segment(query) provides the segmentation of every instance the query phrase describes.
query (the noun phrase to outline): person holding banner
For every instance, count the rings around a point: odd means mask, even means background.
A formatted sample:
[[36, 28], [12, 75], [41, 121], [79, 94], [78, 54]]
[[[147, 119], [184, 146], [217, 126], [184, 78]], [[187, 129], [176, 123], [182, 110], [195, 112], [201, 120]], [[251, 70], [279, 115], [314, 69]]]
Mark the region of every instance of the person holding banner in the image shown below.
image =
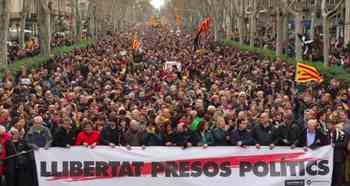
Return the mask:
[[249, 130], [248, 132], [248, 127], [249, 123], [248, 119], [242, 119], [237, 121], [238, 128], [234, 130], [231, 131], [230, 138], [231, 145], [244, 147], [251, 146], [255, 145], [255, 140], [252, 136], [251, 132]]
[[290, 146], [294, 144], [297, 139], [297, 138], [301, 131], [298, 125], [294, 123], [294, 116], [292, 111], [290, 110], [289, 110], [285, 112], [283, 116], [284, 118], [284, 122], [281, 124], [280, 124], [278, 128], [279, 132], [280, 139], [279, 144], [281, 146]]
[[146, 127], [146, 131], [144, 135], [144, 145], [147, 146], [161, 146], [163, 143], [161, 133], [159, 131], [158, 127], [154, 124], [150, 124]]
[[125, 144], [124, 135], [123, 137], [122, 130], [117, 125], [115, 121], [110, 121], [107, 126], [104, 127], [101, 133], [101, 145], [104, 145], [109, 146], [113, 148], [116, 146], [121, 146], [119, 145]]
[[80, 132], [77, 137], [75, 145], [82, 145], [86, 147], [88, 147], [92, 149], [96, 147], [97, 144], [98, 146], [100, 139], [100, 134], [98, 131], [94, 130], [91, 121], [90, 121], [85, 118], [83, 121], [82, 125], [84, 126], [84, 131]]
[[215, 122], [216, 122], [215, 128], [211, 130], [213, 131], [212, 132], [214, 140], [214, 145], [217, 146], [228, 146], [229, 144], [229, 139], [228, 126], [226, 125], [224, 117], [218, 117]]
[[300, 147], [304, 147], [306, 149], [305, 150], [318, 148], [319, 147], [325, 144], [326, 144], [324, 135], [320, 130], [318, 127], [319, 125], [318, 121], [314, 119], [310, 119], [312, 120], [308, 120], [307, 126], [301, 133], [294, 144], [294, 146]]
[[126, 142], [126, 146], [128, 150], [131, 150], [132, 146], [141, 146], [144, 148], [145, 148], [144, 143], [144, 137], [143, 130], [141, 130], [139, 122], [135, 120], [131, 120], [130, 123], [130, 125], [128, 129], [124, 135], [125, 140]]
[[176, 130], [172, 135], [171, 138], [171, 144], [175, 146], [182, 146], [184, 148], [191, 147], [193, 145], [191, 139], [191, 135], [188, 131], [187, 127], [182, 123], [181, 123], [177, 125]]
[[192, 138], [196, 146], [200, 146], [204, 148], [206, 148], [209, 146], [215, 145], [214, 144], [214, 138], [212, 132], [209, 128], [208, 124], [206, 120], [202, 119], [200, 122], [198, 129], [194, 130], [192, 134]]
[[33, 120], [33, 125], [29, 130], [26, 135], [25, 140], [29, 146], [33, 148], [35, 150], [39, 150], [39, 148], [43, 148], [47, 150], [51, 145], [52, 141], [52, 136], [50, 131], [47, 127], [43, 126], [43, 118], [40, 116], [36, 116]]
[[256, 140], [256, 148], [260, 149], [260, 146], [268, 146], [272, 149], [278, 144], [279, 140], [278, 129], [269, 122], [271, 122], [269, 113], [267, 112], [265, 112], [260, 115], [260, 124], [257, 125], [253, 128], [252, 133], [253, 138]]
[[76, 130], [74, 126], [72, 126], [72, 120], [69, 118], [65, 118], [64, 117], [62, 126], [58, 127], [53, 136], [53, 146], [60, 147], [64, 147], [69, 148], [74, 145], [76, 140], [77, 134]]

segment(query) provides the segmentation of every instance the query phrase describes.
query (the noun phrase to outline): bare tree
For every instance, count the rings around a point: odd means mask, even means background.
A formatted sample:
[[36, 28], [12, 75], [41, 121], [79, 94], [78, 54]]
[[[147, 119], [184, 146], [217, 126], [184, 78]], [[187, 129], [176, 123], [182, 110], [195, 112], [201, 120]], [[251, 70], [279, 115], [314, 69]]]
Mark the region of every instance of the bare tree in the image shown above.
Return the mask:
[[72, 23], [72, 33], [74, 37], [75, 41], [79, 41], [80, 40], [81, 32], [81, 28], [80, 30], [81, 23], [79, 11], [79, 7], [78, 0], [71, 0], [71, 7]]
[[20, 29], [19, 42], [20, 46], [24, 48], [25, 46], [25, 30], [26, 20], [28, 16], [30, 7], [31, 0], [23, 0], [23, 8], [20, 14], [21, 19], [20, 22]]
[[0, 23], [1, 21], [0, 28], [0, 64], [7, 64], [7, 55], [8, 51], [7, 46], [8, 30], [9, 24], [9, 5], [10, 1], [8, 0], [0, 0]]
[[[256, 34], [257, 28], [257, 16], [261, 13], [267, 12], [266, 11], [266, 9], [262, 9], [259, 5], [258, 7], [258, 1], [256, 0], [248, 0], [249, 4], [246, 10], [246, 14], [249, 15], [250, 21], [250, 47], [254, 47], [255, 45]], [[261, 0], [260, 2], [262, 2]]]
[[[284, 33], [285, 32], [284, 27], [284, 21], [288, 15], [286, 12], [284, 4], [279, 0], [275, 0], [276, 6], [275, 5], [276, 10], [276, 30], [277, 34], [276, 43], [276, 55], [279, 57], [283, 55], [283, 44], [285, 40]], [[287, 35], [288, 33], [288, 27], [287, 29]]]
[[39, 12], [38, 16], [39, 30], [39, 38], [40, 50], [40, 54], [47, 57], [50, 56], [51, 52], [51, 48], [50, 44], [51, 38], [50, 17], [51, 19], [50, 12], [51, 12], [50, 7], [48, 0], [39, 0]]
[[115, 33], [117, 29], [118, 15], [120, 11], [119, 7], [118, 4], [119, 6], [119, 1], [117, 0], [112, 0], [112, 4], [111, 13], [110, 12], [112, 20], [113, 28], [112, 28]]
[[321, 1], [315, 0], [313, 6], [312, 4], [311, 13], [311, 24], [310, 35], [310, 39], [313, 40], [315, 39], [315, 28], [319, 25], [319, 21], [317, 17], [317, 14], [320, 9], [320, 2]]
[[324, 65], [327, 66], [329, 65], [329, 47], [330, 41], [329, 26], [329, 22], [332, 17], [334, 17], [341, 6], [344, 2], [344, 0], [340, 0], [336, 6], [331, 10], [328, 10], [327, 5], [328, 1], [326, 0], [322, 0], [322, 9], [321, 7], [323, 22], [323, 49], [324, 61]]
[[345, 22], [344, 39], [344, 44], [346, 48], [347, 44], [350, 44], [350, 0], [345, 0]]
[[89, 0], [88, 11], [88, 15], [89, 25], [88, 29], [90, 36], [92, 36], [95, 40], [96, 36], [96, 0]]
[[222, 4], [221, 0], [220, 2], [216, 0], [207, 0], [208, 7], [209, 9], [209, 13], [213, 18], [213, 22], [214, 36], [214, 40], [217, 41], [218, 41], [219, 37], [219, 35], [220, 24], [221, 26], [220, 22], [221, 20], [219, 19], [223, 17], [223, 11], [221, 11]]
[[301, 1], [306, 1], [304, 0], [283, 0], [284, 4], [285, 2], [286, 10], [288, 10], [295, 18], [295, 49], [296, 59], [298, 60], [302, 60], [303, 58], [302, 46], [302, 42], [298, 36], [298, 34], [299, 34], [303, 35], [304, 31], [303, 18], [304, 13], [303, 12], [303, 7], [302, 7], [304, 3]]
[[232, 12], [233, 4], [232, 0], [224, 0], [223, 5], [224, 3], [224, 7], [227, 7], [222, 10], [224, 10], [223, 13], [224, 17], [223, 15], [224, 20], [223, 22], [223, 26], [226, 32], [226, 37], [227, 36], [228, 36], [227, 34], [231, 34], [232, 32], [232, 25], [233, 19]]
[[240, 44], [244, 44], [245, 37], [246, 33], [246, 29], [245, 14], [245, 0], [235, 0], [235, 5], [233, 11], [234, 11], [237, 18], [237, 22], [239, 35], [240, 39], [239, 37]]

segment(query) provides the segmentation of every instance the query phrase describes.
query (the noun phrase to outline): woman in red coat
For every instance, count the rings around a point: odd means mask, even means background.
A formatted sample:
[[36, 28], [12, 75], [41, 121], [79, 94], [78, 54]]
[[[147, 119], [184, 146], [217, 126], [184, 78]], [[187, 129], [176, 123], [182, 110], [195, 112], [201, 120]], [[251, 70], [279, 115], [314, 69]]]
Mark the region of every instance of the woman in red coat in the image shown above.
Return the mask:
[[82, 145], [86, 147], [95, 148], [98, 143], [99, 143], [100, 139], [100, 133], [97, 131], [93, 129], [93, 126], [91, 122], [86, 122], [84, 125], [84, 131], [80, 132], [76, 140], [76, 145]]
[[6, 131], [5, 127], [4, 126], [0, 126], [0, 186], [1, 184], [2, 177], [5, 175], [6, 168], [4, 164], [5, 161], [7, 156], [7, 150], [9, 150], [5, 147], [7, 147], [7, 143], [10, 141], [11, 137]]

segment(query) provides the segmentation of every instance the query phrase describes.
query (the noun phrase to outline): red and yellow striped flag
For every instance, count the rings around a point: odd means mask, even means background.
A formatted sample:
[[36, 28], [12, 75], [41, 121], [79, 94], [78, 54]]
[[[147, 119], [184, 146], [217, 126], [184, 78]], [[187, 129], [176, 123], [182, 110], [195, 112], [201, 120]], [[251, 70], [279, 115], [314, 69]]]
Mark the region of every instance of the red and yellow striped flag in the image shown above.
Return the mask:
[[198, 32], [200, 33], [203, 32], [208, 32], [210, 26], [211, 18], [212, 17], [208, 17], [208, 18], [201, 22], [198, 28]]
[[132, 48], [135, 49], [139, 49], [141, 45], [140, 41], [139, 41], [135, 38], [134, 40], [133, 38], [132, 44]]
[[296, 82], [301, 83], [307, 82], [309, 81], [313, 81], [322, 82], [323, 80], [320, 74], [315, 67], [310, 66], [305, 64], [299, 63], [297, 64], [296, 73]]

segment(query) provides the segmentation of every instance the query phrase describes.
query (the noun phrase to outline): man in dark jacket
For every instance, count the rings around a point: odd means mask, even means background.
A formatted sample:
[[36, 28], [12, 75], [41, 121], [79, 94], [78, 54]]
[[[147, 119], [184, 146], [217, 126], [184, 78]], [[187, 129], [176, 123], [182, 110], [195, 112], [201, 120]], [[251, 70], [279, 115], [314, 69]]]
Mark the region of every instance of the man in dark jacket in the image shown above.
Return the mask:
[[146, 128], [146, 133], [144, 135], [144, 145], [147, 146], [162, 146], [160, 145], [164, 143], [163, 142], [161, 136], [161, 135], [158, 131], [154, 125], [151, 125]]
[[7, 157], [11, 157], [6, 160], [6, 167], [7, 167], [5, 175], [6, 177], [6, 186], [19, 186], [34, 185], [32, 186], [38, 185], [36, 182], [36, 174], [34, 156], [32, 152], [30, 147], [22, 140], [19, 133], [17, 129], [11, 130], [12, 139], [6, 144], [7, 152]]
[[101, 133], [101, 145], [104, 145], [114, 147], [117, 145], [125, 145], [124, 135], [123, 137], [122, 132], [117, 125], [116, 122], [113, 121], [108, 123], [110, 124], [105, 127], [104, 128]]
[[238, 128], [234, 130], [231, 131], [230, 138], [230, 143], [235, 146], [240, 146], [242, 147], [255, 145], [255, 141], [250, 132], [250, 131], [247, 130], [248, 124], [248, 120], [245, 119], [243, 120], [238, 121]]
[[263, 146], [270, 146], [271, 149], [274, 148], [275, 144], [277, 144], [279, 140], [278, 132], [278, 128], [275, 127], [271, 125], [269, 113], [265, 112], [266, 113], [262, 113], [260, 117], [260, 124], [254, 127], [252, 131], [252, 135], [256, 142], [256, 147], [259, 148], [260, 148], [261, 144]]
[[335, 118], [331, 117], [329, 121], [327, 122], [328, 126], [327, 140], [327, 144], [333, 145], [334, 149], [334, 161], [332, 181], [332, 185], [334, 186], [343, 185], [345, 181], [345, 165], [344, 167], [345, 158], [346, 144], [348, 141], [349, 136], [344, 134], [346, 133], [342, 130], [335, 127], [338, 123], [338, 122]]
[[42, 148], [48, 149], [51, 145], [52, 141], [52, 137], [51, 133], [49, 129], [43, 126], [43, 120], [41, 116], [38, 116], [33, 119], [33, 125], [29, 130], [26, 135], [25, 140], [27, 144], [35, 150], [39, 150], [37, 149]]
[[130, 123], [130, 126], [126, 133], [125, 132], [124, 136], [126, 143], [127, 148], [130, 150], [132, 146], [142, 146], [144, 149], [144, 142], [143, 133], [144, 131], [140, 128], [140, 124], [138, 121], [134, 120], [133, 119]]
[[303, 147], [313, 149], [321, 146], [327, 143], [325, 141], [325, 137], [322, 133], [317, 127], [318, 127], [318, 121], [316, 120], [309, 120], [307, 124], [307, 128], [304, 129], [298, 137], [296, 141], [293, 146]]
[[290, 146], [295, 143], [301, 131], [298, 125], [294, 123], [294, 119], [293, 114], [291, 111], [289, 111], [285, 113], [284, 118], [285, 119], [283, 123], [278, 127], [280, 140], [278, 144], [278, 145], [283, 146]]
[[176, 132], [172, 134], [171, 139], [171, 143], [175, 146], [181, 146], [185, 148], [187, 147], [191, 147], [193, 145], [191, 141], [191, 134], [185, 129], [183, 124], [179, 124], [176, 129]]
[[77, 134], [77, 130], [73, 127], [72, 126], [72, 120], [68, 118], [63, 119], [63, 123], [55, 132], [53, 136], [53, 146], [58, 147], [65, 147], [69, 148], [70, 146], [74, 145], [76, 140]]

